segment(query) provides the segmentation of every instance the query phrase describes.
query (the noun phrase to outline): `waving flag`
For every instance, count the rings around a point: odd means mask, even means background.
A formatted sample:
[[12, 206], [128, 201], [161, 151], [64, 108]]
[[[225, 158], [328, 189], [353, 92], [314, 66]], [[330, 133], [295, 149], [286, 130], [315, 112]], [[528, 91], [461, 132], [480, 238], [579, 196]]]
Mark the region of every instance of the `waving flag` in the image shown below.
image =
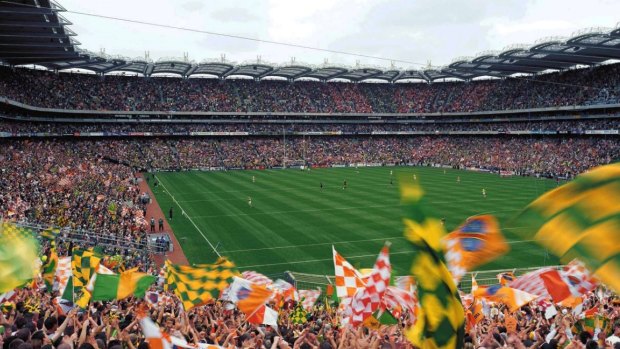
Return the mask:
[[571, 262], [562, 268], [562, 273], [567, 280], [571, 290], [572, 295], [579, 297], [592, 291], [599, 286], [599, 282], [590, 272], [582, 262], [577, 259], [573, 259]]
[[136, 268], [124, 272], [120, 274], [98, 274], [92, 294], [92, 300], [118, 300], [126, 298], [130, 296], [134, 296], [138, 298], [143, 298], [147, 289], [154, 283], [156, 279], [154, 276], [139, 272], [138, 272]]
[[280, 299], [284, 301], [294, 300], [298, 300], [299, 298], [296, 291], [295, 287], [291, 284], [281, 279], [277, 279], [272, 285], [273, 289], [275, 289]]
[[263, 285], [259, 285], [235, 276], [228, 291], [229, 300], [237, 305], [238, 309], [245, 313], [247, 319], [255, 313], [272, 297], [274, 292], [268, 289]]
[[314, 305], [319, 297], [321, 293], [321, 289], [317, 288], [316, 290], [300, 290], [298, 291], [301, 302], [304, 309], [309, 312], [313, 310], [312, 309]]
[[241, 277], [254, 283], [260, 285], [269, 285], [273, 284], [273, 281], [268, 277], [260, 273], [253, 271], [244, 271], [241, 275]]
[[55, 248], [51, 248], [49, 251], [46, 262], [43, 265], [43, 269], [42, 276], [46, 286], [48, 292], [52, 292], [55, 279], [56, 271], [58, 264], [59, 259], [57, 254]]
[[567, 304], [575, 302], [575, 298], [579, 298], [589, 292], [594, 290], [598, 285], [598, 283], [585, 268], [582, 263], [577, 260], [574, 260], [561, 270], [552, 269], [545, 272], [540, 275], [548, 292], [555, 303], [566, 302]]
[[361, 273], [356, 269], [345, 259], [341, 255], [337, 253], [334, 247], [332, 245], [335, 271], [335, 277], [336, 293], [339, 298], [344, 298], [353, 297], [357, 291], [365, 286]]
[[601, 315], [597, 314], [585, 317], [575, 322], [571, 330], [575, 333], [587, 332], [591, 333], [595, 333], [598, 327], [603, 333], [608, 333], [612, 332], [614, 325], [613, 321], [609, 318]]
[[277, 279], [270, 287], [275, 291], [274, 301], [275, 305], [275, 309], [277, 310], [284, 305], [284, 302], [291, 301], [295, 301], [299, 300], [299, 296], [297, 291], [293, 285], [281, 279]]
[[391, 266], [389, 258], [389, 242], [382, 249], [376, 261], [371, 274], [368, 277], [365, 287], [358, 290], [354, 296], [351, 304], [352, 310], [351, 323], [356, 326], [362, 323], [378, 309], [381, 304], [382, 300], [390, 281], [391, 273]]
[[537, 295], [541, 298], [551, 298], [540, 276], [541, 274], [554, 269], [550, 267], [546, 268], [541, 268], [518, 277], [513, 281], [508, 284], [509, 287], [516, 289], [535, 295]]
[[616, 243], [620, 240], [620, 162], [596, 168], [579, 176], [574, 180], [541, 196], [527, 207], [517, 218], [518, 224], [528, 226], [518, 232], [526, 239], [534, 239], [564, 261], [579, 258], [604, 283], [620, 293], [620, 244]]
[[475, 280], [475, 275], [472, 275], [471, 293], [472, 294], [477, 290], [479, 286], [478, 285], [476, 278]]
[[149, 348], [158, 349], [172, 349], [173, 347], [170, 335], [166, 333], [157, 326], [150, 318], [146, 317], [142, 317], [140, 320], [140, 324], [142, 328], [145, 340], [149, 344]]
[[255, 311], [245, 318], [248, 323], [257, 324], [262, 324], [269, 325], [275, 328], [279, 325], [277, 324], [278, 316], [278, 312], [265, 305], [262, 305]]
[[410, 291], [414, 290], [415, 286], [415, 281], [411, 275], [407, 275], [405, 276], [401, 276], [396, 278], [394, 285], [399, 288], [406, 291]]
[[498, 222], [494, 216], [488, 215], [483, 215], [470, 218], [454, 231], [444, 237], [442, 241], [446, 249], [446, 259], [448, 267], [454, 278], [456, 284], [458, 284], [465, 273], [498, 257], [508, 252], [509, 247], [500, 231]]
[[63, 294], [68, 281], [72, 274], [71, 261], [71, 256], [67, 256], [65, 257], [59, 257], [58, 262], [58, 266], [55, 273], [55, 284], [53, 288], [54, 290], [58, 290], [61, 294]]
[[116, 275], [114, 272], [106, 267], [101, 263], [97, 267], [96, 272], [90, 278], [88, 284], [84, 287], [76, 288], [75, 290], [78, 295], [79, 296], [75, 302], [75, 305], [79, 306], [80, 308], [85, 309], [88, 305], [91, 300], [92, 294], [95, 288], [95, 286], [98, 276], [105, 275]]
[[178, 265], [173, 264], [169, 261], [166, 261], [166, 273], [164, 289], [167, 291], [172, 291], [181, 301], [186, 312], [196, 306], [204, 304], [213, 299], [217, 298], [221, 292], [232, 282], [233, 276], [238, 274], [233, 263], [221, 257], [215, 264], [203, 264], [194, 266]]
[[494, 286], [482, 287], [478, 287], [474, 293], [473, 291], [474, 298], [484, 298], [490, 301], [500, 303], [506, 304], [511, 312], [518, 310], [521, 307], [538, 298], [538, 296], [529, 294], [528, 293], [505, 286], [499, 285], [492, 285]]
[[[484, 317], [482, 302], [477, 297], [472, 297], [470, 304], [465, 304], [466, 310], [466, 315], [467, 325], [468, 329], [470, 329], [481, 321]], [[472, 296], [477, 292], [478, 288], [478, 284], [476, 280], [474, 275], [472, 275], [472, 281], [471, 294]]]
[[77, 295], [75, 303], [78, 306], [83, 309], [87, 307], [90, 300], [92, 289], [96, 277], [97, 271], [101, 265], [101, 257], [92, 248], [87, 250], [73, 250], [71, 257], [71, 265], [74, 294]]
[[413, 184], [407, 181], [401, 181], [401, 199], [407, 214], [404, 219], [405, 231], [404, 235], [411, 243], [412, 248], [415, 252], [411, 268], [411, 272], [417, 283], [418, 298], [420, 303], [416, 324], [407, 331], [407, 336], [414, 346], [421, 348], [449, 349], [462, 347], [464, 335], [464, 312], [456, 286], [444, 258], [445, 253], [442, 242], [445, 232], [443, 226], [439, 220], [427, 216], [423, 210], [424, 206], [421, 201], [423, 192], [417, 183]]
[[[411, 323], [415, 323], [417, 315], [418, 302], [415, 291], [407, 291], [397, 287], [392, 286], [388, 286], [388, 287], [383, 298], [383, 307], [388, 309], [395, 310], [405, 309], [409, 314], [409, 318]], [[392, 314], [397, 317], [400, 317], [400, 311], [396, 312], [392, 310]]]
[[505, 286], [517, 279], [516, 278], [513, 272], [504, 272], [497, 274], [497, 278], [500, 285]]
[[140, 314], [140, 324], [146, 341], [149, 345], [149, 349], [171, 349], [178, 348], [201, 349], [223, 349], [223, 347], [201, 343], [197, 345], [191, 344], [189, 343], [183, 338], [172, 336], [161, 329], [150, 318]]
[[75, 249], [72, 254], [72, 266], [73, 284], [74, 288], [78, 289], [87, 285], [90, 280], [91, 276], [95, 274], [102, 258], [92, 250], [94, 249], [82, 250]]
[[291, 316], [291, 320], [293, 324], [305, 324], [307, 321], [307, 313], [303, 308], [303, 306], [299, 303], [298, 303], [295, 309], [295, 310]]
[[49, 228], [45, 229], [40, 232], [40, 236], [53, 242], [59, 234], [61, 229], [50, 227]]
[[0, 222], [0, 293], [4, 293], [12, 290], [35, 278], [39, 274], [39, 269], [35, 262], [39, 261], [38, 254], [39, 246], [31, 231], [25, 228], [10, 223]]

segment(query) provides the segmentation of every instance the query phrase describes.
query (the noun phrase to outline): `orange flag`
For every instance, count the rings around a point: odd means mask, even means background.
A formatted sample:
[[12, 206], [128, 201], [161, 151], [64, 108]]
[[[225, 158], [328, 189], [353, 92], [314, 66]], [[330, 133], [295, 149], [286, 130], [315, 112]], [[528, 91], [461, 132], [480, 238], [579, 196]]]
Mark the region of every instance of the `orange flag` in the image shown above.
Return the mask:
[[498, 222], [494, 216], [488, 215], [483, 215], [470, 218], [453, 232], [443, 237], [442, 242], [445, 247], [445, 255], [448, 267], [456, 284], [458, 284], [465, 273], [498, 257], [509, 251], [509, 247], [500, 231]]
[[255, 313], [273, 296], [274, 292], [268, 289], [263, 285], [259, 285], [238, 277], [234, 277], [234, 280], [230, 287], [228, 294], [229, 300], [237, 305], [238, 309], [245, 313], [247, 317], [251, 317]]
[[511, 312], [515, 311], [538, 297], [537, 295], [533, 295], [523, 291], [500, 285], [492, 285], [494, 286], [483, 287], [479, 287], [473, 294], [475, 298], [484, 298], [494, 302], [506, 304]]

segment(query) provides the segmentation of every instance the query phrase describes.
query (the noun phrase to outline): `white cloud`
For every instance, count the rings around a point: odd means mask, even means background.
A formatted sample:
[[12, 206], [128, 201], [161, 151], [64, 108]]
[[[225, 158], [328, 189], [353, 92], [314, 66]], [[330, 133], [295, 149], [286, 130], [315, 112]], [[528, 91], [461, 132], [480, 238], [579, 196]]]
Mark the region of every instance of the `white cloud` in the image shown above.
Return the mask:
[[181, 4], [181, 7], [187, 11], [191, 12], [200, 10], [204, 7], [204, 3], [200, 1], [188, 1], [186, 2]]
[[[309, 46], [422, 63], [431, 60], [434, 65], [448, 64], [454, 57], [472, 55], [485, 50], [497, 50], [514, 43], [531, 43], [544, 36], [567, 36], [579, 29], [591, 26], [615, 26], [619, 19], [620, 2], [607, 0], [575, 1], [504, 0], [500, 1], [476, 0], [463, 1], [455, 0], [350, 0], [344, 1], [322, 0], [229, 0], [225, 2], [209, 2], [194, 0], [162, 1], [150, 0], [108, 0], [104, 2], [69, 0], [60, 0], [61, 5], [71, 10], [126, 18]], [[185, 51], [196, 61], [226, 54], [228, 59], [239, 62], [256, 59], [259, 54], [264, 60], [278, 63], [289, 61], [293, 56], [298, 61], [320, 65], [325, 58], [334, 63], [353, 65], [359, 60], [363, 64], [389, 67], [389, 62], [209, 35], [114, 21], [67, 13], [63, 14], [74, 23], [72, 27], [83, 47], [95, 51], [105, 47], [107, 53], [132, 57], [143, 56], [145, 51], [149, 51], [152, 58], [175, 56], [180, 58]], [[409, 67], [407, 63], [398, 63], [399, 67]]]

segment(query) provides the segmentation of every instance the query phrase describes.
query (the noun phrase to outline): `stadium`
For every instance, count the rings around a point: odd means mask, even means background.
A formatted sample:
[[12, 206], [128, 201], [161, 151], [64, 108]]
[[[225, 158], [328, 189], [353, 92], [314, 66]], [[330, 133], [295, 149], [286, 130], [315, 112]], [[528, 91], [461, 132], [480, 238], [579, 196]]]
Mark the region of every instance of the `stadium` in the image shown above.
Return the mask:
[[[52, 0], [0, 1], [0, 216], [3, 228], [0, 261], [3, 343], [7, 349], [128, 348], [290, 348], [535, 347], [618, 347], [620, 340], [620, 303], [616, 295], [620, 270], [618, 206], [620, 194], [617, 164], [620, 159], [620, 28], [588, 28], [562, 38], [554, 37], [456, 59], [447, 65], [412, 68], [333, 64], [267, 63], [261, 59], [237, 64], [224, 59], [198, 62], [188, 59], [133, 59], [82, 50], [62, 5]], [[499, 224], [495, 229], [477, 233], [501, 236], [502, 242], [483, 242], [503, 252], [466, 267], [456, 278], [452, 255], [433, 243], [434, 230], [465, 234]], [[22, 276], [29, 268], [16, 262], [28, 257], [10, 231], [32, 234], [41, 260], [39, 278]], [[537, 213], [568, 207], [577, 218], [529, 224], [537, 203], [551, 196], [551, 204]], [[424, 250], [455, 279], [426, 282], [422, 275], [441, 275], [423, 263]], [[260, 290], [269, 296], [247, 312], [242, 301]], [[107, 288], [131, 279], [131, 291], [123, 297]], [[442, 299], [438, 305], [427, 298], [456, 295], [458, 306]], [[423, 232], [408, 223], [409, 208]], [[559, 275], [553, 288], [542, 274]], [[422, 321], [431, 312], [446, 317]], [[380, 270], [386, 259], [392, 277]], [[244, 290], [242, 299], [234, 297], [236, 286]], [[414, 335], [406, 329], [425, 326]], [[566, 284], [567, 295], [555, 295]]]

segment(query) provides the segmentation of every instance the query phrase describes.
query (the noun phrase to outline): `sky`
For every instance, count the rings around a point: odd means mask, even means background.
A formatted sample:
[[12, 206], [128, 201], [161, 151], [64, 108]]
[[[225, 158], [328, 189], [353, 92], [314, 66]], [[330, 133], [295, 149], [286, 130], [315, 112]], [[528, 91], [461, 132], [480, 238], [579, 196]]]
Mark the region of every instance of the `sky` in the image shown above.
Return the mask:
[[[176, 0], [167, 1], [119, 0], [91, 1], [77, 0], [56, 0], [69, 11], [83, 12], [261, 39], [380, 57], [388, 60], [359, 57], [270, 44], [104, 19], [66, 12], [61, 14], [74, 24], [69, 28], [76, 32], [80, 47], [87, 50], [136, 59], [143, 59], [146, 51], [153, 61], [168, 58], [182, 58], [186, 52], [190, 60], [196, 62], [225, 59], [234, 63], [255, 62], [260, 58], [261, 62], [280, 64], [294, 62], [318, 66], [326, 63], [339, 65], [389, 68], [420, 69], [429, 64], [438, 67], [449, 64], [457, 57], [472, 56], [486, 50], [499, 50], [511, 44], [532, 44], [542, 38], [553, 36], [567, 37], [578, 30], [591, 27], [616, 27], [620, 20], [620, 0], [563, 1], [547, 0], [453, 0], [371, 0], [367, 1], [353, 0], [228, 0], [224, 1]], [[405, 61], [393, 63], [389, 60]]]

